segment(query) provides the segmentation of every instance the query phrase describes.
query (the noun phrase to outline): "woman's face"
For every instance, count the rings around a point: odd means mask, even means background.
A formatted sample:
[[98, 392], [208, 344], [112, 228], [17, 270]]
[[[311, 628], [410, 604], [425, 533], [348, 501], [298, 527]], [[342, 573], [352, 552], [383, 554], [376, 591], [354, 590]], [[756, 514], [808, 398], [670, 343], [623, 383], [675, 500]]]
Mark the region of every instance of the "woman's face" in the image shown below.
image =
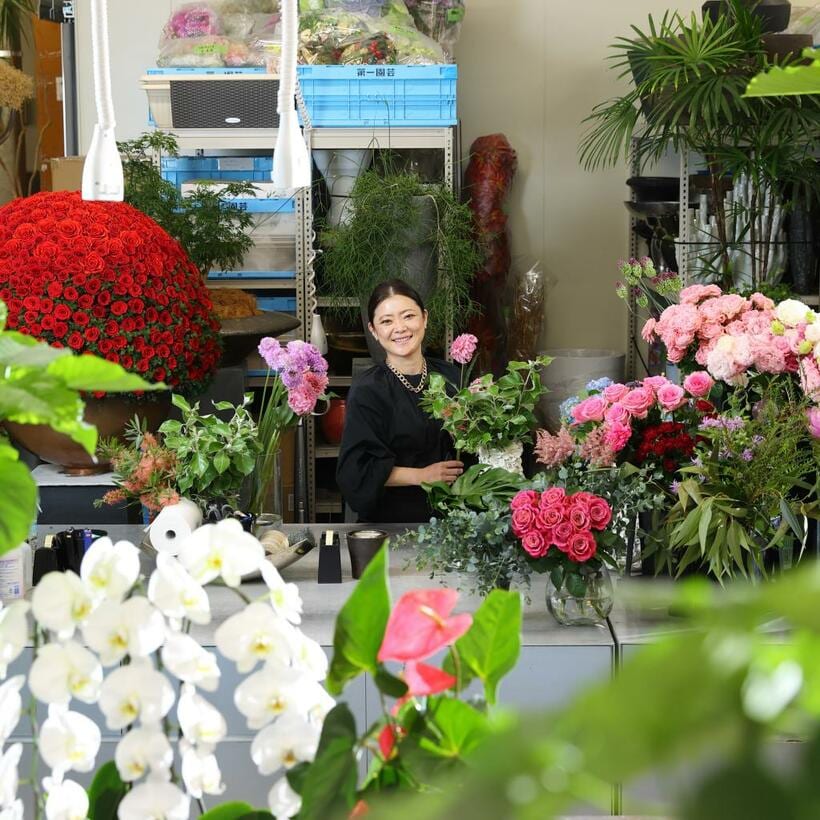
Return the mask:
[[427, 323], [427, 311], [423, 311], [415, 301], [403, 295], [394, 295], [382, 301], [375, 310], [373, 320], [369, 327], [375, 337], [389, 355], [402, 358], [417, 354], [422, 344]]

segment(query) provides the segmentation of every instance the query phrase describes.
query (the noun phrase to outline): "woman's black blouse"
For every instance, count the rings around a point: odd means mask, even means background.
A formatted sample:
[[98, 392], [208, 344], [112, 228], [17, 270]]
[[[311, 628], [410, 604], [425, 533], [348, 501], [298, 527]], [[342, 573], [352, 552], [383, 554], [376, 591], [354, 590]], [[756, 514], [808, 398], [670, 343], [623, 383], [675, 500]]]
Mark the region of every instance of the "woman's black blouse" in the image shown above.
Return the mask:
[[[422, 393], [413, 393], [404, 386], [385, 364], [379, 364], [366, 371], [354, 380], [347, 399], [344, 429], [337, 469], [337, 482], [346, 501], [362, 521], [377, 523], [406, 523], [427, 521], [432, 514], [421, 486], [384, 487], [393, 467], [422, 468], [434, 463], [455, 458], [451, 437], [442, 430], [441, 422], [433, 419], [418, 406]], [[452, 384], [458, 384], [459, 372], [457, 367], [444, 361], [427, 358], [428, 373], [439, 372]], [[417, 386], [420, 379], [419, 375], [406, 377], [413, 386]]]

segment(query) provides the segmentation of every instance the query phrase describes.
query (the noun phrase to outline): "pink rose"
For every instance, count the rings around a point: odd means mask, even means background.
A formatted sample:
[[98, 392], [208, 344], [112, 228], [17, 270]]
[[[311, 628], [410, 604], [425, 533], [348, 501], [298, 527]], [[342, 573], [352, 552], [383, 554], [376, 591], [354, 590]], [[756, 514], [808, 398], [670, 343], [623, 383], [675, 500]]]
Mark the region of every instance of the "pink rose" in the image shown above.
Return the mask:
[[612, 513], [610, 505], [602, 498], [597, 497], [589, 504], [589, 516], [592, 528], [600, 531], [605, 529], [611, 521]]
[[596, 553], [597, 549], [597, 545], [594, 537], [590, 531], [574, 533], [569, 541], [567, 551], [569, 559], [577, 563], [584, 563], [591, 559]]
[[512, 524], [512, 529], [515, 534], [519, 536], [533, 529], [536, 522], [536, 511], [529, 507], [521, 507], [513, 511], [511, 522]]
[[612, 403], [619, 402], [621, 398], [629, 392], [629, 388], [624, 384], [616, 383], [617, 384], [612, 384], [604, 388], [602, 395], [608, 402]]
[[645, 418], [650, 408], [654, 405], [655, 401], [654, 392], [649, 388], [643, 387], [639, 387], [632, 390], [621, 399], [621, 404], [629, 411], [631, 415], [637, 418]]
[[604, 430], [604, 443], [615, 453], [619, 452], [627, 446], [632, 434], [632, 429], [630, 425], [615, 421], [605, 423]]
[[665, 376], [657, 375], [655, 376], [649, 376], [643, 379], [642, 384], [645, 387], [649, 387], [656, 393], [660, 388], [669, 383], [669, 381]]
[[538, 558], [542, 557], [547, 553], [549, 546], [541, 533], [537, 531], [529, 531], [521, 540], [522, 546], [527, 553], [534, 557]]
[[605, 399], [598, 395], [594, 395], [582, 401], [571, 409], [571, 413], [574, 419], [579, 425], [589, 421], [602, 421], [607, 405]]
[[557, 506], [551, 506], [553, 507], [541, 508], [536, 516], [538, 526], [546, 530], [552, 530], [564, 520], [563, 509]]
[[566, 552], [570, 538], [576, 533], [570, 522], [564, 520], [553, 529], [552, 542], [561, 551]]
[[631, 417], [629, 412], [620, 402], [616, 402], [609, 407], [605, 413], [605, 421], [610, 422], [615, 422], [624, 425], [629, 424]]
[[657, 395], [658, 402], [662, 409], [667, 412], [672, 412], [685, 404], [687, 400], [685, 392], [683, 388], [676, 384], [669, 382], [658, 390]]
[[714, 381], [707, 371], [695, 371], [687, 376], [684, 380], [683, 387], [692, 397], [699, 398], [706, 397], [714, 385]]
[[477, 337], [468, 333], [460, 335], [454, 339], [450, 349], [450, 354], [453, 360], [460, 364], [464, 365], [468, 364], [473, 357], [477, 346]]
[[576, 531], [588, 530], [591, 525], [591, 520], [588, 512], [580, 507], [574, 506], [569, 510], [569, 519], [571, 524]]
[[541, 493], [540, 500], [540, 507], [551, 507], [555, 505], [562, 505], [566, 497], [565, 489], [560, 487], [550, 487]]
[[510, 504], [510, 508], [514, 511], [526, 507], [537, 507], [540, 499], [540, 495], [537, 491], [531, 490], [522, 490], [514, 496]]

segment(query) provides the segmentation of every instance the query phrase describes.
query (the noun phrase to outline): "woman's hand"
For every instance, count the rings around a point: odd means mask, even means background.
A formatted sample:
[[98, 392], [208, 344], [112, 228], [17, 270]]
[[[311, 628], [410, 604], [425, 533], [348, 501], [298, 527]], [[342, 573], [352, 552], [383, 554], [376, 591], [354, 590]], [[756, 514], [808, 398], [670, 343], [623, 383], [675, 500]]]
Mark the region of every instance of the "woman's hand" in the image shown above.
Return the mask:
[[460, 461], [453, 460], [437, 462], [420, 469], [421, 479], [419, 483], [430, 483], [441, 481], [451, 484], [463, 473], [464, 464]]

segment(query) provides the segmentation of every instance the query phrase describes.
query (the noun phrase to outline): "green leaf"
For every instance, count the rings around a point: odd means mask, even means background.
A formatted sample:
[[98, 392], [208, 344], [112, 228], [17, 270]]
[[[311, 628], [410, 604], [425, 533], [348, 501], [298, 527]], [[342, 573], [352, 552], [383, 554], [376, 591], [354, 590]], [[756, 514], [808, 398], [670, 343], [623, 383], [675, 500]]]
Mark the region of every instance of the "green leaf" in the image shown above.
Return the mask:
[[820, 50], [805, 49], [804, 56], [815, 59], [811, 66], [801, 66], [773, 67], [768, 71], [757, 75], [750, 80], [744, 96], [749, 97], [781, 96], [792, 95], [820, 95]]
[[795, 515], [789, 503], [785, 498], [781, 498], [779, 503], [781, 514], [798, 539], [802, 540], [804, 536], [803, 527], [801, 523]]
[[230, 457], [223, 451], [219, 451], [214, 458], [214, 466], [219, 474], [224, 473], [230, 465]]
[[346, 704], [340, 703], [333, 708], [325, 718], [317, 752], [314, 760], [307, 771], [302, 784], [302, 807], [299, 814], [300, 820], [325, 820], [336, 812], [351, 809], [356, 800], [357, 768], [354, 752], [357, 736], [354, 718]]
[[117, 820], [117, 810], [120, 802], [127, 792], [127, 786], [121, 779], [114, 761], [109, 761], [99, 768], [88, 790], [89, 800], [89, 820]]
[[337, 616], [334, 638], [334, 653], [327, 679], [327, 689], [332, 694], [338, 694], [343, 690], [345, 683], [364, 671], [375, 673], [378, 667], [377, 654], [382, 642], [390, 611], [390, 597], [387, 577], [388, 549], [383, 546], [366, 568], [350, 597]]
[[31, 525], [37, 516], [37, 488], [26, 465], [19, 461], [16, 450], [0, 440], [0, 555], [18, 547], [28, 536]]
[[713, 512], [712, 507], [712, 498], [705, 500], [701, 507], [702, 512], [698, 526], [698, 537], [701, 548], [704, 552], [707, 548], [708, 534]]
[[71, 351], [66, 348], [53, 348], [45, 343], [39, 343], [31, 337], [17, 333], [8, 331], [0, 334], [0, 365], [6, 366], [40, 368], [46, 366], [55, 360], [62, 357], [71, 356]]
[[380, 692], [394, 698], [401, 698], [408, 692], [408, 686], [404, 681], [390, 674], [383, 665], [380, 664], [374, 676], [374, 681]]
[[261, 809], [256, 809], [246, 802], [240, 801], [231, 801], [212, 808], [199, 816], [199, 820], [263, 820], [266, 818], [273, 818], [273, 816], [269, 811]]
[[587, 589], [587, 583], [583, 576], [574, 572], [568, 572], [566, 576], [566, 587], [568, 592], [572, 595], [578, 598], [582, 598], [586, 595]]
[[183, 412], [187, 413], [191, 413], [191, 407], [184, 397], [178, 394], [172, 394], [172, 404]]
[[499, 682], [514, 666], [520, 653], [521, 631], [521, 605], [520, 594], [516, 591], [492, 590], [475, 613], [471, 627], [455, 644], [455, 650], [461, 663], [472, 671], [484, 684], [486, 699], [489, 704], [495, 704]]
[[475, 750], [490, 733], [487, 717], [468, 704], [455, 698], [440, 697], [431, 699], [432, 703], [428, 706], [430, 715], [440, 735], [435, 741], [424, 739], [420, 744], [421, 748], [438, 756], [450, 758], [463, 758]]
[[47, 366], [46, 373], [59, 379], [68, 387], [74, 390], [115, 392], [152, 391], [168, 389], [163, 383], [153, 384], [134, 374], [128, 372], [118, 364], [91, 355], [60, 357]]

